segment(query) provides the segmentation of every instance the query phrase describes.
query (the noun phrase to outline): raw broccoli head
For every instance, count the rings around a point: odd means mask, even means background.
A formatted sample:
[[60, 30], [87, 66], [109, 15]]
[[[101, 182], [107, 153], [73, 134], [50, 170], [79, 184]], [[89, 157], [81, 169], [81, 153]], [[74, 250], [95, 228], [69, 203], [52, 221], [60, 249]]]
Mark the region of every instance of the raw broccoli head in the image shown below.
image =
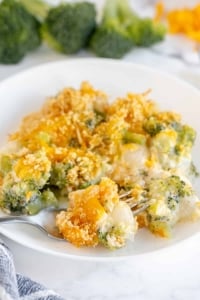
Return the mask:
[[110, 26], [106, 25], [108, 26], [103, 26], [98, 28], [94, 35], [92, 37], [90, 44], [90, 46], [92, 50], [97, 56], [111, 58], [120, 58], [126, 54], [132, 48], [133, 44], [129, 37], [121, 30], [120, 31], [120, 27], [111, 25]]
[[62, 4], [54, 8], [50, 9], [42, 27], [42, 33], [43, 37], [49, 45], [51, 47], [58, 51], [66, 54], [70, 54], [74, 53], [78, 51], [87, 44], [88, 40], [96, 25], [96, 13], [95, 9], [94, 4], [86, 2], [82, 2], [78, 3], [72, 3]]
[[128, 0], [107, 0], [104, 7], [102, 21], [101, 23], [92, 37], [90, 45], [92, 49], [96, 55], [106, 57], [119, 58], [126, 54], [134, 45], [141, 46], [149, 46], [163, 39], [165, 34], [165, 29], [163, 25], [153, 22], [153, 20], [147, 18], [143, 19], [138, 16], [133, 12]]
[[166, 29], [164, 25], [153, 20], [149, 18], [142, 18], [132, 11], [128, 0], [122, 0], [124, 1], [116, 0], [115, 0], [118, 6], [118, 14], [121, 20], [126, 27], [127, 32], [133, 42], [136, 46], [141, 46], [146, 47], [150, 46], [155, 43], [160, 41], [163, 40], [166, 33]]
[[102, 22], [97, 29], [92, 37], [90, 42], [90, 46], [92, 50], [97, 56], [111, 58], [120, 58], [126, 54], [133, 47], [133, 43], [126, 31], [125, 24], [122, 22], [120, 14], [120, 1], [116, 0], [107, 0], [103, 12]]
[[0, 63], [9, 64], [16, 63], [20, 61], [28, 52], [38, 47], [41, 41], [39, 31], [40, 24], [39, 23], [34, 16], [29, 13], [21, 4], [14, 0], [4, 0], [0, 5]]
[[166, 29], [164, 25], [160, 23], [156, 23], [152, 20], [148, 18], [143, 18], [145, 19], [141, 19], [136, 22], [133, 19], [133, 23], [128, 26], [128, 30], [131, 37], [135, 44], [135, 45], [145, 47], [151, 46], [151, 45], [156, 43], [162, 41], [165, 35], [166, 31]]

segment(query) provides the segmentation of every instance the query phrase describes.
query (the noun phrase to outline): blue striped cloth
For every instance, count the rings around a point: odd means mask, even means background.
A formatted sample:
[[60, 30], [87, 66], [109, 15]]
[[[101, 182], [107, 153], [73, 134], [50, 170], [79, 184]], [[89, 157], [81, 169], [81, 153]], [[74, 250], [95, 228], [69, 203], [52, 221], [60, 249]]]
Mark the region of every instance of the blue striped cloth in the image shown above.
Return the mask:
[[29, 278], [23, 276], [19, 274], [16, 274], [12, 255], [10, 251], [6, 245], [0, 240], [0, 300], [65, 300], [53, 291], [45, 288], [45, 287], [38, 283], [33, 281]]

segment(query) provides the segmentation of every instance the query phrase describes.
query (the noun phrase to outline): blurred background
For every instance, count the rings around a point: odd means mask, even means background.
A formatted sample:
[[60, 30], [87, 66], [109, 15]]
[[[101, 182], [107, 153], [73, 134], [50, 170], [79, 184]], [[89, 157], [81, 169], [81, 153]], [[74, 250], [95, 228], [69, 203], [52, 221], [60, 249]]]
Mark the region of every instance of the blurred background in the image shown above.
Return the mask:
[[[199, 81], [196, 75], [199, 71], [200, 57], [200, 1], [195, 0], [87, 0], [93, 5], [97, 15], [97, 27], [89, 19], [85, 23], [83, 10], [74, 17], [66, 21], [68, 12], [64, 12], [63, 8], [59, 10], [60, 5], [70, 2], [74, 4], [85, 1], [47, 0], [0, 0], [0, 80], [25, 68], [38, 64], [61, 59], [68, 59], [72, 57], [101, 57], [122, 59], [128, 61], [145, 64], [174, 73], [190, 81], [199, 86]], [[32, 21], [28, 25], [26, 17], [17, 16], [14, 5], [6, 17], [2, 6], [11, 5], [18, 2], [41, 22], [36, 31]], [[122, 10], [126, 10], [125, 16], [113, 21], [117, 5], [123, 7]], [[57, 9], [57, 13], [49, 13], [49, 10]], [[124, 41], [124, 31], [128, 40]], [[127, 11], [135, 16], [128, 16]], [[43, 8], [45, 4], [51, 5]], [[89, 27], [85, 25], [88, 21]], [[22, 35], [24, 40], [21, 40]]]

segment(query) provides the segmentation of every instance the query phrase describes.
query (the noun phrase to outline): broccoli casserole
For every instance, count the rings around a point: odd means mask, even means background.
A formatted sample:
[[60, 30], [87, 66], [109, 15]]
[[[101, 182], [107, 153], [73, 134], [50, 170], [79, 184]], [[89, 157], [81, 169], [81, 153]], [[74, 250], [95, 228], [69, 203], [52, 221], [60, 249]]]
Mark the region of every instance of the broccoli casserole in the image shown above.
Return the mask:
[[[66, 240], [77, 246], [95, 246], [100, 244], [112, 249], [120, 248], [126, 244], [127, 240], [132, 240], [139, 227], [146, 227], [154, 234], [164, 237], [169, 237], [174, 226], [178, 221], [192, 220], [198, 218], [200, 213], [200, 202], [192, 186], [192, 181], [198, 174], [192, 160], [191, 152], [196, 136], [195, 130], [181, 121], [181, 117], [176, 112], [160, 111], [156, 104], [149, 99], [149, 92], [141, 94], [130, 93], [110, 103], [109, 98], [104, 92], [93, 88], [88, 82], [82, 82], [80, 89], [66, 88], [60, 92], [54, 97], [47, 99], [40, 111], [30, 114], [23, 119], [18, 130], [10, 135], [8, 144], [0, 150], [0, 207], [8, 213], [17, 212], [24, 214], [34, 214], [47, 207], [57, 207], [63, 202], [66, 208], [57, 215], [56, 223], [60, 232]], [[142, 203], [147, 203], [146, 209], [137, 215], [133, 213], [134, 208]]]

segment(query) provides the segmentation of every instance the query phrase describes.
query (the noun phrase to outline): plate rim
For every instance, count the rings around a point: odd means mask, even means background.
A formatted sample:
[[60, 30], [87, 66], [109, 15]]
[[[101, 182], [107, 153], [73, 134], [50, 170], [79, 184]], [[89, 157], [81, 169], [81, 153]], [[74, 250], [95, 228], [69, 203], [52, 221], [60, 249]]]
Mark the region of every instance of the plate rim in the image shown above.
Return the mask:
[[[147, 66], [143, 64], [127, 61], [113, 59], [101, 58], [84, 58], [75, 58], [65, 59], [57, 61], [53, 61], [42, 63], [20, 71], [0, 81], [0, 90], [4, 84], [5, 85], [9, 83], [9, 81], [16, 80], [22, 76], [34, 72], [38, 70], [60, 65], [62, 69], [62, 65], [71, 64], [89, 63], [98, 64], [107, 64], [111, 66], [116, 66], [130, 68], [130, 69], [135, 68], [144, 71], [152, 73], [163, 78], [177, 82], [179, 86], [183, 86], [188, 88], [200, 98], [200, 91], [199, 89], [183, 79], [179, 78], [175, 75], [158, 69]], [[10, 235], [8, 230], [0, 225], [0, 233], [15, 242], [26, 247], [40, 252], [59, 257], [71, 259], [75, 260], [98, 261], [118, 261], [126, 259], [141, 257], [149, 255], [154, 255], [157, 253], [163, 252], [197, 237], [199, 235], [200, 231], [194, 233], [190, 236], [177, 241], [175, 244], [167, 245], [161, 248], [152, 250], [148, 252], [131, 254], [116, 256], [103, 256], [93, 255], [95, 256], [72, 254], [59, 252], [59, 251], [49, 249], [45, 249], [39, 245], [27, 245], [25, 241], [19, 241], [13, 236], [12, 231]]]
[[137, 68], [141, 70], [145, 70], [152, 73], [160, 75], [169, 79], [169, 80], [173, 80], [177, 82], [178, 84], [186, 86], [190, 89], [191, 89], [200, 96], [200, 90], [189, 82], [188, 82], [182, 78], [177, 77], [175, 74], [172, 74], [166, 71], [165, 71], [148, 66], [144, 64], [121, 60], [108, 58], [90, 58], [76, 57], [78, 58], [73, 58], [65, 59], [67, 58], [57, 61], [51, 61], [43, 63], [21, 70], [18, 72], [14, 74], [9, 76], [2, 80], [0, 80], [0, 87], [5, 84], [9, 81], [32, 72], [34, 70], [40, 69], [41, 68], [45, 68], [52, 65], [61, 65], [66, 63], [69, 64], [80, 62], [81, 63], [85, 62], [96, 63], [98, 62], [111, 64], [116, 65], [121, 65], [125, 67]]
[[[84, 255], [70, 254], [66, 252], [67, 253], [56, 252], [56, 250], [46, 249], [42, 247], [36, 245], [32, 246], [33, 245], [27, 245], [25, 241], [18, 241], [12, 234], [7, 235], [6, 231], [8, 231], [3, 229], [1, 224], [0, 227], [0, 234], [11, 240], [19, 245], [24, 247], [38, 252], [44, 254], [52, 255], [54, 257], [60, 257], [60, 258], [76, 260], [82, 261], [103, 262], [109, 262], [107, 261], [113, 262], [125, 260], [129, 259], [146, 258], [152, 258], [159, 254], [163, 255], [170, 250], [173, 250], [174, 248], [189, 244], [190, 241], [193, 240], [197, 239], [200, 234], [200, 232], [197, 232], [192, 235], [181, 240], [177, 240], [175, 244], [168, 245], [164, 247], [147, 252], [131, 254], [127, 255], [113, 256], [94, 256]], [[61, 242], [63, 241], [58, 241]]]

